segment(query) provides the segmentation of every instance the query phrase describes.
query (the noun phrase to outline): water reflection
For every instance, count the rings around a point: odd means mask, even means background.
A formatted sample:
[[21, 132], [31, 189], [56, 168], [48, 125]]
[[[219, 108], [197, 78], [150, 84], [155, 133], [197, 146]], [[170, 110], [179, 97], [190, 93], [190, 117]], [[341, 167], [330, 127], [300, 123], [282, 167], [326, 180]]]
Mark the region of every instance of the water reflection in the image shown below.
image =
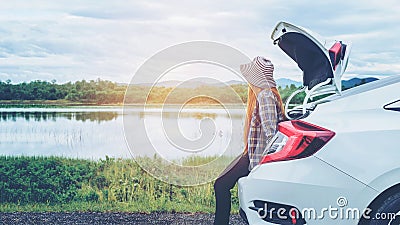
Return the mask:
[[[143, 113], [143, 107], [133, 107], [124, 112], [121, 107], [77, 107], [75, 108], [27, 108], [0, 108], [0, 155], [34, 155], [49, 156], [53, 155], [71, 157], [97, 159], [107, 156], [114, 157], [128, 158], [132, 156], [126, 144], [123, 126], [123, 120], [127, 119], [135, 124], [146, 119], [146, 124], [151, 132], [151, 144], [167, 150], [166, 157], [172, 159], [184, 156], [183, 152], [168, 145], [161, 128], [161, 120], [175, 120], [179, 114], [179, 124], [185, 136], [196, 139], [201, 135], [198, 124], [205, 118], [209, 118], [215, 120], [218, 128], [215, 142], [207, 152], [212, 155], [219, 151], [232, 138], [235, 142], [236, 148], [228, 151], [240, 151], [242, 133], [232, 134], [229, 128], [231, 120], [242, 122], [243, 118], [241, 111], [227, 116], [222, 109], [187, 109], [178, 114], [178, 108], [153, 108]], [[138, 130], [132, 134], [134, 138], [140, 141], [145, 139], [148, 134]], [[148, 146], [143, 142], [140, 146], [140, 150], [147, 154], [152, 146]]]
[[209, 118], [214, 119], [218, 117], [232, 118], [235, 119], [242, 119], [243, 115], [239, 113], [231, 114], [232, 115], [217, 113], [196, 112], [185, 111], [181, 112], [155, 112], [151, 111], [149, 112], [138, 112], [139, 117], [142, 118], [148, 117], [161, 116], [161, 114], [163, 118], [177, 118], [178, 115], [181, 118], [194, 118], [200, 120], [205, 118]]
[[118, 112], [47, 112], [45, 111], [41, 112], [37, 112], [23, 111], [21, 112], [0, 112], [1, 114], [0, 122], [3, 121], [5, 122], [10, 121], [15, 121], [19, 118], [24, 118], [26, 122], [33, 121], [38, 121], [36, 122], [44, 121], [44, 122], [49, 120], [52, 121], [56, 121], [60, 118], [65, 118], [69, 120], [73, 120], [85, 122], [86, 121], [94, 122], [98, 122], [114, 120], [118, 117]]

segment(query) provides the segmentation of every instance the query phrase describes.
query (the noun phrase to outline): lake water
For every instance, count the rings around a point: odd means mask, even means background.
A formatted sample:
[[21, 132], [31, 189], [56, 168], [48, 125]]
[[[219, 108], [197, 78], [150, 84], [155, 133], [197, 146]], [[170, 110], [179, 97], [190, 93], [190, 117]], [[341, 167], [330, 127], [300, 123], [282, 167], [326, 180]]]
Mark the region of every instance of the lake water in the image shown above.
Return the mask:
[[[243, 150], [242, 132], [244, 113], [243, 107], [237, 107], [228, 111], [222, 108], [181, 108], [172, 106], [164, 108], [156, 107], [147, 107], [146, 110], [138, 106], [128, 107], [75, 107], [53, 108], [0, 108], [0, 155], [53, 156], [61, 156], [77, 158], [98, 159], [106, 156], [118, 158], [128, 158], [134, 156], [152, 156], [156, 154], [164, 158], [171, 160], [189, 156], [237, 155]], [[139, 126], [136, 124], [142, 124], [144, 128]]]

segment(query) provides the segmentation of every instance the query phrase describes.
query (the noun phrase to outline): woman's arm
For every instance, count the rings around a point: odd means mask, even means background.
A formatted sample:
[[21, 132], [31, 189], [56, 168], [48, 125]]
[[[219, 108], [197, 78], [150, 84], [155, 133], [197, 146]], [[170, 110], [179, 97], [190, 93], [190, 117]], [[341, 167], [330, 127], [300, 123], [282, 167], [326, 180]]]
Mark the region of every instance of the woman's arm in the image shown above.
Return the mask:
[[264, 131], [266, 140], [265, 140], [268, 144], [273, 137], [275, 135], [278, 121], [277, 108], [276, 106], [277, 102], [274, 95], [272, 91], [263, 91], [260, 95], [258, 101], [259, 99], [259, 114], [261, 122], [261, 125]]

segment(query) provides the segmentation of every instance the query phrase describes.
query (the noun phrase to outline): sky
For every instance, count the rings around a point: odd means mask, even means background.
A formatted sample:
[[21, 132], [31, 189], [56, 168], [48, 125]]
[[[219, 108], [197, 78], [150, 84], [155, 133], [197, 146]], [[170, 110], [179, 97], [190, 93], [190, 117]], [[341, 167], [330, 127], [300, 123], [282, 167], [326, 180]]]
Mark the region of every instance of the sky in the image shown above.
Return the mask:
[[[371, 76], [381, 78], [392, 75], [400, 75], [400, 4], [395, 0], [366, 1], [360, 0], [313, 1], [309, 0], [297, 1], [260, 0], [244, 1], [233, 0], [225, 1], [206, 0], [188, 1], [171, 0], [167, 1], [136, 1], [116, 0], [110, 1], [88, 0], [26, 1], [15, 0], [2, 2], [0, 6], [0, 81], [9, 79], [14, 83], [35, 80], [56, 80], [58, 84], [70, 81], [101, 79], [124, 83], [128, 83], [142, 64], [159, 51], [173, 45], [194, 40], [207, 40], [223, 43], [238, 49], [251, 58], [260, 55], [271, 59], [275, 66], [275, 77], [301, 80], [301, 72], [293, 61], [277, 47], [273, 45], [270, 35], [278, 21], [286, 21], [304, 27], [330, 39], [347, 40], [352, 42], [352, 50], [348, 68], [343, 79]], [[190, 65], [171, 72], [166, 78], [181, 80], [189, 73], [193, 76], [205, 76], [209, 70], [219, 74], [220, 68], [210, 68], [210, 65]], [[222, 79], [236, 79], [235, 75], [227, 73]]]

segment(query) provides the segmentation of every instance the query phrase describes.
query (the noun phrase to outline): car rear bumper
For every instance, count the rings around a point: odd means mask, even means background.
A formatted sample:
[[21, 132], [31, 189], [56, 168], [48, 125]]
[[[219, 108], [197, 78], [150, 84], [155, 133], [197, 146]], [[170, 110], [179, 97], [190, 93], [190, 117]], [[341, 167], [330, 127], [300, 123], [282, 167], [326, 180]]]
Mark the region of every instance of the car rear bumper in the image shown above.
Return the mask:
[[[239, 196], [240, 206], [246, 218], [251, 225], [266, 224], [275, 224], [267, 222], [273, 220], [262, 218], [257, 212], [260, 207], [260, 202], [269, 204], [275, 207], [286, 206], [292, 207], [297, 209], [308, 224], [358, 224], [357, 211], [353, 219], [351, 210], [356, 209], [362, 214], [366, 206], [360, 199], [365, 199], [365, 195], [369, 196], [376, 195], [376, 191], [372, 190], [364, 184], [351, 177], [313, 156], [305, 159], [281, 162], [270, 163], [255, 167], [248, 176], [240, 179], [238, 183], [239, 189]], [[271, 216], [272, 214], [264, 212], [263, 216]], [[259, 206], [255, 208], [255, 201]], [[301, 225], [301, 221], [294, 221]], [[340, 199], [343, 203], [337, 203]], [[345, 213], [349, 215], [339, 215]]]

